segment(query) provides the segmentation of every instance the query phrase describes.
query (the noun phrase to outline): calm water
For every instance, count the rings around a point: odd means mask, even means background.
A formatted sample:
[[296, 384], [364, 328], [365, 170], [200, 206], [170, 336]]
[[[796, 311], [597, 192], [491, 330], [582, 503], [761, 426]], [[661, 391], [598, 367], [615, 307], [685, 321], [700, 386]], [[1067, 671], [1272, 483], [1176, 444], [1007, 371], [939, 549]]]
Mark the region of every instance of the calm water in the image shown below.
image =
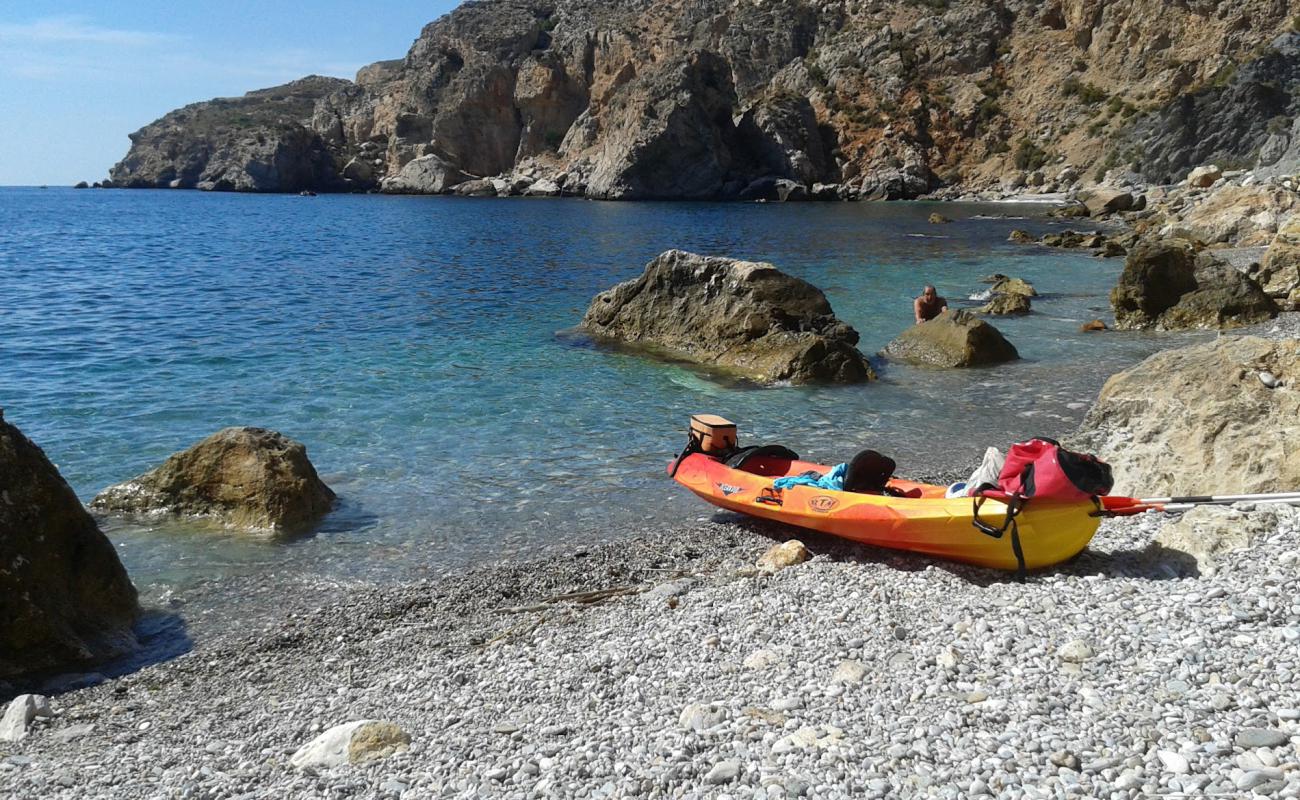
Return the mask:
[[[306, 443], [314, 463], [345, 502], [316, 535], [293, 543], [254, 541], [167, 525], [144, 529], [112, 520], [105, 525], [146, 598], [190, 581], [297, 569], [330, 577], [386, 579], [534, 550], [557, 541], [616, 536], [628, 529], [709, 512], [662, 476], [690, 412], [714, 411], [740, 422], [742, 439], [784, 442], [807, 456], [835, 462], [868, 445], [896, 455], [902, 473], [976, 461], [985, 446], [1072, 428], [1106, 376], [1170, 341], [1136, 334], [1080, 335], [1080, 322], [1107, 314], [1106, 294], [1122, 262], [1005, 243], [1011, 228], [1051, 229], [1040, 207], [942, 206], [949, 217], [1021, 213], [1030, 219], [965, 219], [945, 226], [927, 225], [928, 204], [649, 204], [358, 196], [249, 196], [191, 193], [2, 189], [0, 195], [0, 402], [9, 418], [45, 449], [84, 500], [226, 425], [270, 426]], [[595, 348], [571, 331], [594, 293], [638, 274], [649, 259], [669, 247], [768, 261], [825, 289], [837, 313], [861, 331], [863, 352], [874, 353], [910, 322], [912, 298], [928, 280], [953, 302], [983, 288], [977, 278], [994, 271], [1023, 276], [1045, 292], [1031, 317], [996, 321], [1025, 359], [998, 369], [948, 372], [887, 367], [879, 384], [844, 388], [757, 388], [719, 383], [689, 369]]]

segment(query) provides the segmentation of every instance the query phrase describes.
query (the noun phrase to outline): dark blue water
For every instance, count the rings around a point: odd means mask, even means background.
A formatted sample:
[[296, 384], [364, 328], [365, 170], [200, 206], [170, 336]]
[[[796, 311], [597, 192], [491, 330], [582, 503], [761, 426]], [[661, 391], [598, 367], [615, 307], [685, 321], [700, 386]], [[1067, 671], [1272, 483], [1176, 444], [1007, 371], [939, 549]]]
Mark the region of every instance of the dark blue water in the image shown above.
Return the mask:
[[[868, 445], [894, 454], [904, 473], [976, 461], [985, 446], [1073, 428], [1105, 376], [1170, 342], [1147, 334], [1078, 334], [1079, 323], [1108, 313], [1105, 296], [1122, 263], [1005, 242], [1010, 229], [1049, 230], [1041, 207], [943, 205], [956, 224], [930, 225], [928, 204], [655, 204], [364, 196], [251, 196], [171, 192], [2, 189], [0, 198], [0, 402], [8, 418], [44, 448], [83, 498], [140, 472], [225, 425], [270, 426], [306, 443], [314, 463], [345, 503], [315, 536], [292, 543], [255, 540], [172, 524], [105, 523], [135, 580], [149, 594], [184, 581], [274, 570], [302, 570], [329, 576], [384, 578], [535, 550], [553, 542], [601, 537], [709, 512], [662, 476], [690, 413], [715, 411], [738, 421], [745, 441], [783, 441], [807, 456], [835, 462]], [[1030, 317], [995, 322], [1025, 356], [1021, 363], [982, 371], [935, 371], [886, 366], [878, 384], [840, 388], [758, 388], [720, 383], [692, 370], [597, 348], [570, 333], [594, 293], [638, 274], [649, 259], [669, 247], [771, 262], [824, 288], [838, 314], [861, 331], [863, 352], [875, 352], [911, 322], [911, 298], [929, 281], [954, 303], [983, 288], [977, 278], [994, 271], [1025, 277], [1046, 293]], [[1028, 215], [1029, 219], [966, 219], [976, 213]]]

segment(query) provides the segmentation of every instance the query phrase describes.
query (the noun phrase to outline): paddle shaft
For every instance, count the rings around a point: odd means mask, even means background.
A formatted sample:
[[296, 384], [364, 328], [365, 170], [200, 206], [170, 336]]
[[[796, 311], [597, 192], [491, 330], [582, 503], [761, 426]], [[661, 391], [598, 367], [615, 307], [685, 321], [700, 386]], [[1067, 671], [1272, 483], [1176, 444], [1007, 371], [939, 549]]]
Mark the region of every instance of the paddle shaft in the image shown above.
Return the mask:
[[1300, 491], [1290, 492], [1263, 494], [1176, 496], [1156, 498], [1142, 498], [1135, 501], [1141, 504], [1217, 504], [1241, 502], [1284, 502], [1292, 500], [1300, 500]]

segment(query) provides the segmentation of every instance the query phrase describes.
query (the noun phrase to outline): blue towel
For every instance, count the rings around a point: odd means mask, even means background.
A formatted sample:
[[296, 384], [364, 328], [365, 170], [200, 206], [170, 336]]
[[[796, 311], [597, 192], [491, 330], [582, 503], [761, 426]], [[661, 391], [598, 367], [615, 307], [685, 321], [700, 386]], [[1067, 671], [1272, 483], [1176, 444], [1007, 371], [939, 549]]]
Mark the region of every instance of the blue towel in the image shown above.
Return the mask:
[[783, 490], [797, 486], [809, 486], [822, 489], [837, 491], [843, 491], [844, 479], [848, 464], [842, 463], [835, 466], [826, 476], [813, 477], [818, 473], [812, 472], [797, 476], [779, 478], [772, 483], [774, 488]]

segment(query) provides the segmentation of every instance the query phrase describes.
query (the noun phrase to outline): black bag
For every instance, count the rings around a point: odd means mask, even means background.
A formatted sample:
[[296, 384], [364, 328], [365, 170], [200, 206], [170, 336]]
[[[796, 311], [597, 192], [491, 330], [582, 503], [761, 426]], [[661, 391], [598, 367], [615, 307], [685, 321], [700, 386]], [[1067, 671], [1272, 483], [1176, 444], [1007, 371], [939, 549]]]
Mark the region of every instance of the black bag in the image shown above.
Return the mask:
[[845, 475], [843, 490], [847, 492], [880, 494], [885, 492], [887, 483], [893, 475], [897, 464], [894, 460], [875, 451], [868, 449], [860, 452], [848, 463]]

